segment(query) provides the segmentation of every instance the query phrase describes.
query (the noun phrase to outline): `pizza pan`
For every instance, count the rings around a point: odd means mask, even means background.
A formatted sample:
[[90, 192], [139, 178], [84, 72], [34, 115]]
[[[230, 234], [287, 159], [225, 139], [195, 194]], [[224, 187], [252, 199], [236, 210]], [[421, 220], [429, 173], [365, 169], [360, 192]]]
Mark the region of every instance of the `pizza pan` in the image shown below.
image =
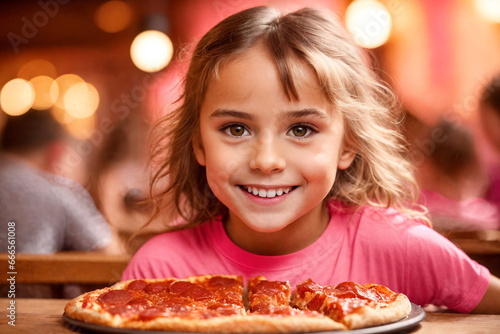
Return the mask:
[[[308, 332], [308, 334], [338, 334], [342, 333], [355, 334], [369, 334], [392, 333], [407, 331], [417, 326], [421, 321], [425, 319], [426, 315], [425, 311], [419, 306], [412, 303], [412, 307], [409, 315], [399, 321], [383, 325], [347, 331], [334, 331], [312, 332]], [[181, 334], [178, 332], [154, 331], [131, 329], [116, 328], [84, 322], [70, 318], [64, 313], [62, 317], [68, 327], [78, 333], [106, 333], [137, 334]], [[188, 333], [192, 334], [196, 333]]]

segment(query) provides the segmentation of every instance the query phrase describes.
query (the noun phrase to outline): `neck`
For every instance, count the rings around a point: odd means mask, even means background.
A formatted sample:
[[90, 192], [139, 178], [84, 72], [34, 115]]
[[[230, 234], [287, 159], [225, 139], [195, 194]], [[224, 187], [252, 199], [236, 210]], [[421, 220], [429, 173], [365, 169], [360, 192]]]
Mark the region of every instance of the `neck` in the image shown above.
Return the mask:
[[244, 222], [234, 215], [230, 213], [224, 224], [226, 232], [230, 239], [239, 247], [249, 252], [260, 255], [273, 256], [284, 255], [300, 251], [315, 242], [322, 234], [326, 228], [330, 219], [328, 211], [325, 205], [321, 204], [302, 217], [278, 231], [274, 232], [258, 232], [248, 227]]

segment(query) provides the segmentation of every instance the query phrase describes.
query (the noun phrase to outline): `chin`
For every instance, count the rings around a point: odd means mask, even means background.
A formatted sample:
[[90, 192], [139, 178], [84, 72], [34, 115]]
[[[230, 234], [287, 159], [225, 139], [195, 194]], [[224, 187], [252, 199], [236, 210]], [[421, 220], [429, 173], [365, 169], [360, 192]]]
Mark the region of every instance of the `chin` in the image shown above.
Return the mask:
[[255, 231], [261, 233], [272, 233], [277, 232], [285, 228], [286, 227], [267, 227], [269, 226], [263, 227], [256, 227], [251, 225], [247, 225], [250, 226], [248, 227]]
[[[264, 218], [259, 220], [265, 222], [262, 224], [258, 224], [250, 223], [249, 224], [247, 220], [243, 220], [246, 225], [251, 229], [257, 232], [264, 233], [271, 233], [280, 231], [284, 229], [291, 224], [283, 221], [281, 224], [276, 224], [275, 220], [271, 218]], [[275, 223], [273, 224], [265, 223], [270, 221], [274, 221]]]

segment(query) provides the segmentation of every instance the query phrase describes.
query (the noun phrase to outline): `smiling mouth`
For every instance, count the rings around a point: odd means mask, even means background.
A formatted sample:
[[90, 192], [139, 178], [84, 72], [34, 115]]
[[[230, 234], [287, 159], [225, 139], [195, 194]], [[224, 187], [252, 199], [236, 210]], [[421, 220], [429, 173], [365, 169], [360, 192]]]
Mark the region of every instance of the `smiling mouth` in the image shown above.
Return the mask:
[[297, 188], [297, 186], [285, 187], [273, 189], [265, 189], [256, 187], [246, 186], [241, 186], [239, 187], [243, 189], [249, 193], [262, 198], [272, 198], [281, 196], [287, 194]]

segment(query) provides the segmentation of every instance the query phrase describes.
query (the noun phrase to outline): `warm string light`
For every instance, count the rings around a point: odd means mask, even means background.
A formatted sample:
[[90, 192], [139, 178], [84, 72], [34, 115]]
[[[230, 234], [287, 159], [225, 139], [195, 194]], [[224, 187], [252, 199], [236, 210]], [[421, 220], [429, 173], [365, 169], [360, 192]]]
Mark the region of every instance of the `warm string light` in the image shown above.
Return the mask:
[[52, 107], [56, 101], [59, 95], [59, 86], [55, 80], [48, 76], [42, 75], [33, 78], [29, 81], [32, 85], [34, 89], [35, 97], [32, 107], [34, 109], [41, 110], [48, 109]]
[[173, 56], [173, 45], [166, 33], [168, 26], [168, 22], [165, 16], [158, 14], [153, 14], [146, 17], [143, 23], [144, 30], [135, 37], [130, 48], [130, 55], [134, 65], [143, 71], [148, 72], [156, 72], [161, 70], [169, 64]]
[[33, 104], [35, 100], [35, 92], [32, 84], [24, 79], [19, 78], [15, 78], [6, 83], [2, 88], [0, 92], [0, 103], [1, 107], [6, 114], [13, 116], [17, 116], [21, 115], [25, 113], [30, 109]]
[[96, 25], [102, 30], [109, 33], [116, 33], [121, 31], [125, 29], [130, 23], [132, 19], [133, 13], [131, 7], [126, 3], [122, 1], [108, 1], [99, 6], [95, 13], [94, 18]]
[[354, 0], [348, 7], [346, 11], [345, 18], [346, 27], [357, 44], [365, 48], [376, 48], [386, 43], [390, 36], [392, 25], [392, 19], [390, 13], [384, 5], [378, 1], [374, 0]]
[[93, 115], [96, 111], [99, 103], [99, 95], [96, 88], [92, 85], [88, 83], [83, 82], [75, 84], [68, 88], [65, 94], [63, 99], [64, 107], [68, 114], [74, 118], [80, 119], [84, 119], [89, 117]]
[[69, 121], [65, 124], [66, 130], [74, 137], [81, 140], [85, 140], [90, 138], [92, 133], [96, 126], [96, 119], [95, 114], [86, 118], [76, 119]]
[[140, 70], [147, 72], [156, 72], [166, 67], [172, 58], [173, 54], [173, 46], [168, 36], [161, 32], [156, 30], [149, 30], [143, 32], [136, 36], [136, 37], [132, 43], [130, 53], [133, 62]]
[[500, 0], [475, 0], [475, 5], [476, 9], [481, 17], [487, 21], [493, 23], [500, 23]]
[[22, 65], [17, 74], [17, 77], [22, 79], [29, 80], [35, 77], [44, 75], [53, 78], [57, 77], [57, 72], [54, 64], [47, 60], [43, 59], [38, 59], [38, 58], [27, 62], [23, 65]]
[[[59, 123], [63, 124], [70, 134], [79, 139], [87, 139], [95, 126], [95, 116], [99, 103], [100, 97], [96, 88], [76, 74], [64, 74], [54, 79], [55, 70], [48, 66], [49, 62], [42, 60], [36, 60], [25, 64], [18, 73], [23, 76], [11, 80], [4, 85], [0, 92], [0, 106], [4, 113], [11, 116], [18, 116], [27, 112], [31, 109], [43, 110], [50, 109], [52, 115]], [[51, 70], [46, 71], [35, 65], [42, 66]]]

